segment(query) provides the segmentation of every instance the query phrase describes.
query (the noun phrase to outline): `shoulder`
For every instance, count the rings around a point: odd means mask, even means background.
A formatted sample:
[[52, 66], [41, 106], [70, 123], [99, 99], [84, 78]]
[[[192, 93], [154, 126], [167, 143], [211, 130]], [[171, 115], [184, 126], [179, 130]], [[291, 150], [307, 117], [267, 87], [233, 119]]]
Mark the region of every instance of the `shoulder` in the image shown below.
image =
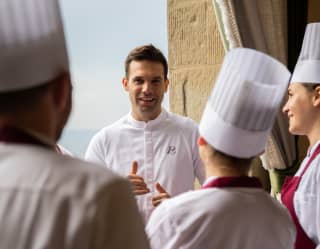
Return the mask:
[[[180, 225], [184, 222], [188, 222], [186, 218], [192, 213], [194, 218], [196, 216], [197, 208], [194, 207], [200, 205], [199, 201], [201, 202], [206, 199], [205, 196], [207, 196], [210, 191], [206, 190], [197, 190], [195, 191], [189, 191], [167, 200], [162, 203], [156, 208], [152, 214], [146, 229], [150, 235], [150, 236], [157, 231], [158, 227], [162, 226], [164, 223], [168, 223], [176, 225]], [[205, 209], [201, 209], [200, 208], [201, 212], [206, 212]], [[193, 212], [194, 209], [196, 212]]]
[[38, 146], [9, 146], [12, 148], [8, 148], [9, 158], [8, 162], [5, 166], [12, 172], [16, 172], [12, 176], [14, 181], [18, 183], [17, 187], [25, 189], [27, 187], [30, 191], [41, 192], [47, 195], [53, 194], [62, 198], [72, 198], [84, 200], [89, 200], [95, 197], [97, 193], [104, 189], [114, 187], [118, 185], [127, 184], [127, 181], [109, 170], [95, 164], [83, 160], [68, 156], [59, 154], [52, 150], [42, 148]]
[[123, 180], [122, 178], [111, 171], [97, 164], [85, 161], [81, 159], [68, 157], [66, 156], [55, 155], [50, 158], [50, 164], [53, 178], [58, 184], [65, 185], [73, 184], [75, 187], [71, 189], [73, 189], [80, 194], [85, 189], [90, 190], [97, 190], [101, 188], [105, 188], [107, 186], [114, 186], [117, 184], [122, 184]]
[[110, 137], [113, 137], [120, 133], [123, 128], [127, 123], [127, 116], [125, 116], [115, 122], [107, 126], [106, 126], [99, 131], [92, 137], [91, 142], [101, 142], [105, 140]]
[[178, 127], [186, 129], [188, 129], [191, 131], [197, 131], [198, 129], [198, 125], [195, 121], [188, 117], [182, 116], [181, 115], [169, 112], [167, 112], [168, 114], [168, 119], [170, 122]]

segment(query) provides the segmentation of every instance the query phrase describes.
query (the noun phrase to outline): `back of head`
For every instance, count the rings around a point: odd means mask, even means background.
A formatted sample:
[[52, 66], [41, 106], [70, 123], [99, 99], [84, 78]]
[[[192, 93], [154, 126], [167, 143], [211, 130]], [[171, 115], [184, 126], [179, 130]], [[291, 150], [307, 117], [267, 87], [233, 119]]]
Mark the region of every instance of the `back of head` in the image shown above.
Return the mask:
[[69, 72], [69, 65], [58, 1], [54, 0], [38, 1], [40, 0], [2, 0], [0, 4], [0, 93], [6, 93], [30, 89], [44, 84], [51, 81], [63, 72]]
[[168, 70], [168, 66], [167, 61], [165, 57], [162, 52], [151, 44], [147, 45], [145, 45], [138, 47], [134, 48], [128, 55], [126, 58], [125, 63], [125, 71], [127, 79], [129, 76], [129, 67], [131, 62], [134, 61], [141, 61], [145, 60], [155, 62], [161, 63], [163, 65], [164, 71], [164, 78], [167, 79]]
[[289, 72], [284, 65], [266, 54], [250, 49], [242, 48], [232, 50], [226, 55], [215, 85], [211, 95], [206, 105], [199, 127], [200, 133], [213, 148], [227, 155], [237, 158], [251, 158], [263, 152], [276, 115], [285, 93], [290, 76]]

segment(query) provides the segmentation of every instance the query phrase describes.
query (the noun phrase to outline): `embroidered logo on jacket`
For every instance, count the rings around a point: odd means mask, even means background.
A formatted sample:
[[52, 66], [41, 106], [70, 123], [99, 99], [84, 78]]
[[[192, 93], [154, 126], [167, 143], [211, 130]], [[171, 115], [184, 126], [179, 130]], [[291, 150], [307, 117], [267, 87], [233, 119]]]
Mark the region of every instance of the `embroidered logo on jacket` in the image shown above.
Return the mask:
[[168, 146], [167, 153], [168, 154], [172, 155], [176, 154], [176, 147], [174, 146]]

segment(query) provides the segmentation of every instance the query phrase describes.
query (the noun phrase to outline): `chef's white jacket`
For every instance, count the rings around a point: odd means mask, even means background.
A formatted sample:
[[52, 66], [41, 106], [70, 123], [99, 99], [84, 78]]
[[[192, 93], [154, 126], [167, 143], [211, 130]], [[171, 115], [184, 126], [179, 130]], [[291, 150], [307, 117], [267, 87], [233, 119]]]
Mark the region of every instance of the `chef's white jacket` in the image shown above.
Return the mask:
[[[299, 185], [294, 195], [294, 206], [296, 214], [301, 226], [310, 239], [317, 245], [316, 249], [320, 249], [320, 155], [318, 155], [311, 163], [306, 171], [302, 177]], [[300, 176], [306, 164], [320, 142], [319, 140], [308, 152], [306, 157], [303, 161], [299, 169], [296, 174], [296, 176]]]
[[133, 160], [138, 162], [138, 170], [137, 174], [143, 177], [150, 191], [148, 194], [137, 196], [137, 203], [144, 220], [147, 221], [154, 208], [151, 201], [153, 196], [158, 194], [154, 186], [156, 182], [160, 183], [170, 195], [175, 196], [186, 191], [194, 189], [194, 181], [196, 176], [202, 184], [205, 176], [203, 164], [200, 158], [197, 145], [198, 131], [196, 123], [189, 118], [184, 117], [170, 113], [163, 109], [160, 115], [154, 120], [147, 122], [138, 121], [134, 119], [130, 113], [111, 125], [104, 128], [93, 137], [89, 145], [85, 156], [87, 160], [101, 164], [125, 177], [130, 174]]
[[146, 228], [147, 234], [149, 237], [152, 249], [270, 249], [288, 249], [293, 248], [296, 233], [294, 225], [288, 212], [283, 206], [271, 197], [264, 190], [256, 188], [234, 187], [227, 188], [211, 188], [192, 191], [188, 192], [166, 201], [159, 205], [152, 214]]
[[134, 249], [149, 248], [143, 228], [143, 224], [136, 206], [135, 200], [131, 193], [130, 185], [126, 180], [119, 177], [107, 170], [89, 163], [67, 156], [59, 155], [54, 151], [34, 145], [21, 145], [11, 144], [0, 142], [0, 249], [41, 249], [46, 248], [69, 249], [99, 249], [108, 248], [117, 249], [130, 248]]

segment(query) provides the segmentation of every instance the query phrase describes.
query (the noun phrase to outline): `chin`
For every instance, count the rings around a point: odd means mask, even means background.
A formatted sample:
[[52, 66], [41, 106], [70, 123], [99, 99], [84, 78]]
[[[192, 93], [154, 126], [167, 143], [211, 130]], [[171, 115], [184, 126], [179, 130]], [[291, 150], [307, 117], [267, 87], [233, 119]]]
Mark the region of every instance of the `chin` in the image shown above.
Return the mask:
[[302, 130], [297, 128], [299, 127], [289, 126], [289, 132], [293, 135], [304, 135], [306, 134], [302, 131], [300, 131]]

